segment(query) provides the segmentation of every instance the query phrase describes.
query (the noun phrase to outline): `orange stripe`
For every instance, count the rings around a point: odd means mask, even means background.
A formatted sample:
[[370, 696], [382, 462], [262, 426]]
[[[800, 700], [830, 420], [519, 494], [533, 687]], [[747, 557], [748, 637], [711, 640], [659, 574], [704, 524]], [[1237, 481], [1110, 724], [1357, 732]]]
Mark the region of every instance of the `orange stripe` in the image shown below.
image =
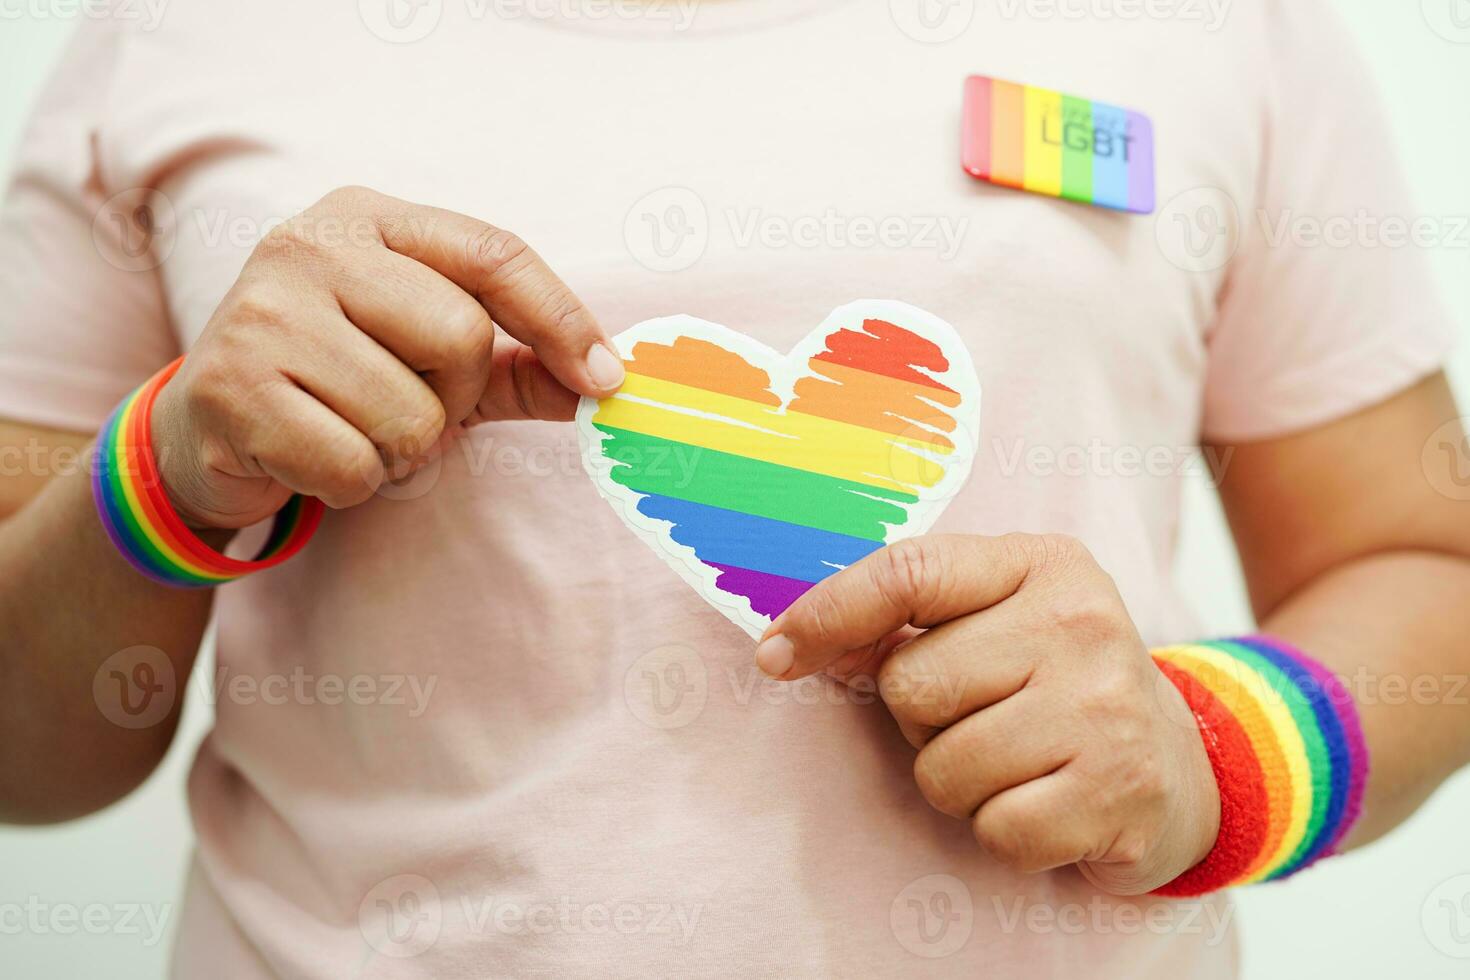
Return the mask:
[[631, 373], [676, 383], [775, 407], [781, 404], [780, 398], [770, 391], [770, 377], [766, 372], [752, 365], [741, 356], [711, 342], [686, 336], [677, 338], [671, 346], [644, 341], [634, 345], [632, 358], [625, 361], [626, 370]]
[[932, 428], [951, 433], [957, 424], [954, 418], [929, 402], [958, 406], [961, 397], [955, 392], [921, 385], [813, 358], [809, 366], [819, 374], [800, 379], [796, 384], [790, 410], [889, 433], [951, 449], [954, 445], [948, 438], [913, 424], [919, 421]]
[[1015, 83], [996, 80], [992, 86], [992, 125], [991, 180], [995, 183], [1019, 189], [1023, 187], [1025, 166], [1024, 150], [1025, 115], [1024, 110], [1024, 87]]

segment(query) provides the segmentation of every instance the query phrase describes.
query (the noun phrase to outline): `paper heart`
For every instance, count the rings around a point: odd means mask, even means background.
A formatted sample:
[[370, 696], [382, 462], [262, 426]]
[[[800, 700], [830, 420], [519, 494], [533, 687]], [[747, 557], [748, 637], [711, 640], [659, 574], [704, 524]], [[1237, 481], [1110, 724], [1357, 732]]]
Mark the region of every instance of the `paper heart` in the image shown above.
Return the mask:
[[576, 415], [585, 468], [625, 523], [713, 606], [755, 638], [810, 586], [891, 542], [929, 529], [969, 475], [978, 439], [980, 388], [970, 356], [952, 326], [922, 310], [897, 302], [861, 301], [840, 307], [786, 356], [724, 326], [682, 315], [640, 322], [613, 339], [629, 373], [620, 392], [604, 400], [583, 399]]

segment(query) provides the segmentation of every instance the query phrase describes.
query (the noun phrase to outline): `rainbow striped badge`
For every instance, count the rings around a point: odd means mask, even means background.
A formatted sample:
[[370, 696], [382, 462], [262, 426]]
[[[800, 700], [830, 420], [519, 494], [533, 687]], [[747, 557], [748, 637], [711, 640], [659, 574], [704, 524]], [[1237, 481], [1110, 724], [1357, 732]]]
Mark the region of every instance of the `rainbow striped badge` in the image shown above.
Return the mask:
[[1036, 87], [975, 75], [966, 79], [962, 126], [962, 163], [968, 174], [995, 184], [1112, 209], [1147, 214], [1155, 209], [1154, 137], [1151, 121], [1141, 113]]
[[978, 439], [980, 388], [972, 361], [954, 328], [936, 317], [900, 302], [860, 301], [838, 308], [786, 356], [727, 327], [682, 314], [639, 323], [614, 338], [628, 375], [619, 392], [601, 401], [582, 399], [577, 415], [584, 467], [627, 526], [711, 605], [754, 638], [811, 586], [893, 541], [927, 531], [968, 479]]

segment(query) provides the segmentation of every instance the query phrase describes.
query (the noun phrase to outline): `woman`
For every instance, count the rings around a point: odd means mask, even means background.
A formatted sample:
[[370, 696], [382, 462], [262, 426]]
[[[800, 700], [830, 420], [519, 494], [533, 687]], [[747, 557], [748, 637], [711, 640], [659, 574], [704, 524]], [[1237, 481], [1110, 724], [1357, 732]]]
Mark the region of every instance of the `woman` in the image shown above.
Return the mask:
[[[1467, 756], [1467, 725], [1444, 700], [1372, 701], [1330, 678], [1462, 674], [1470, 589], [1470, 527], [1448, 479], [1461, 432], [1441, 368], [1450, 333], [1415, 249], [1322, 248], [1280, 230], [1294, 218], [1410, 214], [1373, 92], [1322, 5], [1253, 0], [1208, 26], [1185, 18], [1068, 23], [961, 4], [925, 12], [832, 0], [670, 5], [188, 5], [146, 30], [122, 15], [86, 25], [35, 113], [0, 232], [0, 408], [5, 446], [46, 459], [90, 443], [128, 392], [157, 377], [149, 438], [168, 509], [215, 550], [301, 493], [329, 505], [312, 544], [274, 569], [213, 589], [178, 589], [140, 575], [109, 538], [86, 467], [0, 479], [1, 682], [24, 695], [0, 736], [0, 816], [15, 822], [61, 821], [128, 793], [165, 753], [206, 619], [219, 617], [217, 720], [188, 786], [199, 843], [174, 960], [177, 976], [897, 975], [1233, 976], [1236, 961], [1224, 886], [1292, 871], [1395, 827]], [[624, 381], [609, 335], [650, 316], [691, 312], [787, 351], [834, 308], [871, 295], [918, 305], [956, 326], [986, 391], [975, 471], [929, 537], [887, 548], [814, 586], [752, 645], [627, 531], [582, 474], [572, 410]], [[1152, 118], [1160, 215], [1150, 219], [979, 182], [957, 166], [964, 77], [1013, 79], [1135, 109]], [[1261, 625], [1261, 643], [1149, 650], [1200, 638], [1169, 576], [1182, 471], [1117, 465], [1199, 444], [1211, 451]], [[1077, 472], [1045, 464], [1082, 446], [1091, 461]]]

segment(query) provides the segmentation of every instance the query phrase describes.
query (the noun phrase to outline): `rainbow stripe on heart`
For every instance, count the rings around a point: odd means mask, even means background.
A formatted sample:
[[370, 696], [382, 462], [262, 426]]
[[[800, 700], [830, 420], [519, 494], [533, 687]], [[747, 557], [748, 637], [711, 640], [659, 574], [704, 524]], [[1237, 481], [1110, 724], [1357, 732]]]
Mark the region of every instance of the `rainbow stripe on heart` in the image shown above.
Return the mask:
[[602, 455], [614, 463], [610, 478], [640, 495], [637, 511], [650, 518], [671, 522], [671, 540], [693, 549], [699, 560], [716, 571], [719, 590], [747, 598], [756, 612], [773, 618], [816, 583], [884, 546], [890, 526], [902, 526], [922, 490], [938, 485], [946, 473], [943, 458], [954, 451], [955, 417], [948, 411], [960, 405], [962, 396], [930, 375], [947, 372], [949, 365], [937, 344], [886, 321], [868, 319], [860, 329], [841, 329], [827, 336], [825, 350], [807, 360], [808, 373], [796, 380], [789, 407], [772, 390], [770, 375], [741, 356], [707, 340], [683, 336], [668, 344], [638, 342], [625, 362], [629, 377], [617, 395], [601, 402], [591, 422], [603, 434]]

